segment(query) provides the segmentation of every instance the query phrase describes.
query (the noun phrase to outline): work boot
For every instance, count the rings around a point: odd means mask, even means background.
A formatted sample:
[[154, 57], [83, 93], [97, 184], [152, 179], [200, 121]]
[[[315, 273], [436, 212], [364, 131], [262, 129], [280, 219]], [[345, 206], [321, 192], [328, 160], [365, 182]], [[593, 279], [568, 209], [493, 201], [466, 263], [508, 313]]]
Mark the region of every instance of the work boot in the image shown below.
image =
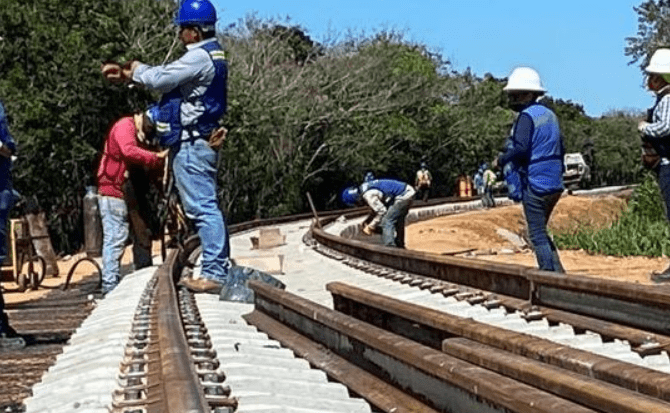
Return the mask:
[[655, 272], [650, 276], [651, 280], [657, 283], [659, 283], [670, 282], [670, 267], [667, 268], [667, 269], [662, 272], [659, 273]]
[[191, 291], [195, 293], [202, 293], [219, 294], [221, 290], [223, 285], [217, 281], [208, 279], [202, 278], [195, 279], [190, 277], [186, 277], [181, 279], [178, 283], [178, 285], [186, 288]]
[[5, 349], [15, 350], [24, 348], [26, 345], [24, 338], [19, 335], [11, 326], [5, 326], [0, 333], [0, 350]]

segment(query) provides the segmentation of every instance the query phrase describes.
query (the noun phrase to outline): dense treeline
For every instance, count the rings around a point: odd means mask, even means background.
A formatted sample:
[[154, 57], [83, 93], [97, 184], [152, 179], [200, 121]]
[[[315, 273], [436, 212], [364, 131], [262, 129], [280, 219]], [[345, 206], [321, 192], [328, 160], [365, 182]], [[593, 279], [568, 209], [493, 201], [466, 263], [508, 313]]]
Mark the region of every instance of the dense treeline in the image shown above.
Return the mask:
[[[305, 194], [309, 192], [320, 210], [340, 207], [337, 195], [346, 184], [360, 181], [367, 171], [411, 181], [421, 160], [427, 161], [435, 179], [435, 195], [452, 195], [456, 178], [463, 173], [472, 175], [480, 162], [493, 160], [512, 124], [514, 113], [505, 106], [504, 79], [456, 72], [441, 56], [393, 31], [381, 31], [370, 36], [346, 36], [345, 40], [317, 43], [302, 28], [248, 16], [219, 33], [230, 63], [229, 112], [223, 121], [230, 133], [222, 150], [219, 171], [221, 205], [231, 222], [308, 210]], [[174, 2], [143, 0], [100, 2], [93, 0], [15, 2], [11, 0], [0, 0], [0, 94], [10, 116], [10, 127], [21, 149], [15, 172], [15, 186], [25, 196], [35, 197], [47, 212], [56, 250], [69, 252], [81, 245], [81, 201], [85, 186], [93, 183], [96, 159], [110, 121], [157, 98], [142, 90], [106, 84], [99, 72], [100, 62], [110, 59], [122, 61], [133, 58], [155, 65], [171, 60], [183, 53], [171, 26]], [[593, 149], [594, 185], [631, 183], [640, 179], [639, 140], [635, 129], [639, 113], [614, 112], [596, 119], [586, 116], [581, 105], [551, 97], [546, 102], [557, 111], [569, 153]]]

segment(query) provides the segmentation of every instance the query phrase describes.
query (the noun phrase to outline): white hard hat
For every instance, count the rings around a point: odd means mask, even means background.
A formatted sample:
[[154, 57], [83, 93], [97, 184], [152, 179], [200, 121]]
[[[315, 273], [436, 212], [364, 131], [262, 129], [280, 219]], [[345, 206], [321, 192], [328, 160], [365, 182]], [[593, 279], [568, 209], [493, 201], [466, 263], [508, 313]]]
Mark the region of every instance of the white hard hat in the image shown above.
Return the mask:
[[670, 49], [662, 48], [656, 50], [652, 56], [648, 65], [645, 70], [646, 72], [653, 73], [667, 74], [670, 73]]
[[547, 91], [542, 85], [539, 74], [534, 69], [527, 67], [518, 67], [513, 70], [508, 79], [507, 85], [502, 89], [507, 92], [514, 91], [530, 91], [543, 93]]

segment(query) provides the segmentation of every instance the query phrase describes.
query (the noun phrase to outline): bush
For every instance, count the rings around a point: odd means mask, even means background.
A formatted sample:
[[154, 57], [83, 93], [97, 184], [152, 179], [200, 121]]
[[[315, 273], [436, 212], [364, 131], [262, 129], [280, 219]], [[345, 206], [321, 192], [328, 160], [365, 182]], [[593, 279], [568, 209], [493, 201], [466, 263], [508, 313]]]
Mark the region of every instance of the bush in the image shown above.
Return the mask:
[[667, 255], [670, 250], [670, 228], [666, 220], [659, 188], [652, 174], [648, 173], [641, 184], [635, 191], [626, 209], [618, 221], [610, 227], [599, 230], [590, 228], [581, 228], [567, 232], [554, 234], [554, 240], [558, 248], [569, 249], [582, 249], [594, 253], [619, 256], [657, 256]]

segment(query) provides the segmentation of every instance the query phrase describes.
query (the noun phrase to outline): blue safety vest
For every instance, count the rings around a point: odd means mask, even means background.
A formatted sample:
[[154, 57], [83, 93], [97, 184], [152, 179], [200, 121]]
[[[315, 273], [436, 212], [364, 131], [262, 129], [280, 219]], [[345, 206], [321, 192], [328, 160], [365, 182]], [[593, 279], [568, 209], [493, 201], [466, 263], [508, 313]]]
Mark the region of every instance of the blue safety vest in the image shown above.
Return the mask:
[[369, 190], [374, 189], [379, 190], [384, 196], [384, 203], [388, 205], [394, 202], [396, 196], [403, 194], [407, 188], [407, 184], [403, 182], [391, 179], [374, 179], [360, 185], [360, 193], [362, 194]]
[[[182, 130], [186, 129], [192, 139], [200, 138], [207, 139], [212, 131], [218, 127], [218, 120], [226, 113], [227, 103], [227, 75], [228, 71], [223, 48], [216, 42], [209, 42], [199, 47], [207, 51], [215, 67], [215, 75], [211, 83], [203, 95], [190, 101], [201, 100], [205, 111], [199, 116], [194, 124], [183, 126], [181, 122], [181, 104], [186, 100], [182, 95], [179, 87], [163, 95], [158, 104], [160, 113], [154, 121], [159, 144], [164, 147], [173, 147], [181, 141]], [[193, 132], [198, 131], [197, 137]]]
[[[524, 175], [525, 171], [514, 161], [510, 161], [505, 164], [502, 172], [508, 191], [508, 198], [515, 202], [520, 202], [523, 197], [523, 191], [525, 179]], [[513, 144], [512, 135], [505, 140], [504, 151], [506, 152], [512, 149]], [[511, 134], [513, 133], [514, 129], [513, 127]]]
[[546, 195], [564, 190], [563, 182], [564, 162], [564, 150], [557, 116], [548, 108], [539, 104], [533, 104], [522, 111], [530, 116], [533, 122], [534, 131], [530, 144], [530, 154], [526, 177], [530, 188], [539, 195]]

